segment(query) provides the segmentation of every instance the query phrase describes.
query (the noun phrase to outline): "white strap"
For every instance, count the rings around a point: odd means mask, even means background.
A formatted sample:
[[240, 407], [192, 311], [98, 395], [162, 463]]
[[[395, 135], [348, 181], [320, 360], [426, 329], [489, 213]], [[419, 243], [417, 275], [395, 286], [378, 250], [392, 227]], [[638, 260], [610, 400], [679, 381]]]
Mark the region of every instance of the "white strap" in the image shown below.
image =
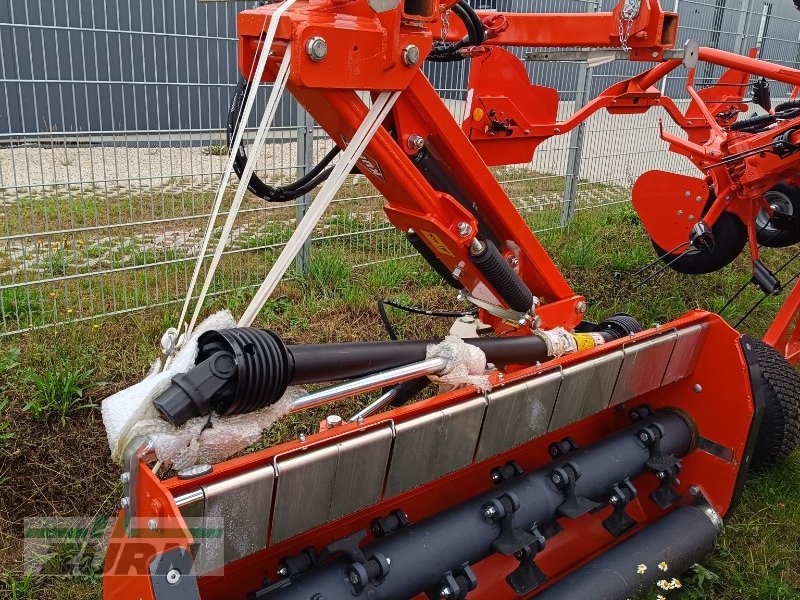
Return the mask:
[[[263, 39], [262, 47], [258, 61], [254, 64], [255, 70], [251, 69], [250, 78], [253, 86], [247, 98], [239, 117], [239, 125], [229, 150], [229, 155], [223, 175], [219, 185], [208, 223], [199, 251], [192, 276], [183, 305], [177, 328], [178, 336], [182, 332], [191, 302], [214, 229], [215, 225], [233, 169], [236, 154], [242, 142], [245, 126], [248, 121], [257, 96], [257, 90], [262, 80], [280, 17], [296, 0], [286, 0], [273, 12], [266, 34]], [[176, 339], [170, 345], [173, 351], [180, 342]], [[202, 306], [205, 294], [198, 300], [197, 306]], [[208, 274], [205, 280], [210, 280]], [[183, 335], [184, 339], [189, 336]]]
[[289, 73], [289, 67], [291, 60], [291, 46], [287, 46], [285, 54], [282, 61], [274, 84], [269, 97], [265, 111], [253, 142], [253, 147], [243, 171], [215, 250], [196, 303], [195, 308], [186, 333], [187, 337], [192, 331], [202, 310], [204, 301], [216, 270], [225, 248], [246, 192], [256, 164], [264, 149], [267, 134], [277, 111], [278, 103], [283, 93]]
[[305, 243], [309, 239], [322, 216], [391, 109], [401, 92], [382, 92], [377, 98], [328, 178], [312, 203], [310, 208], [295, 230], [238, 323], [239, 328], [250, 326], [286, 272]]

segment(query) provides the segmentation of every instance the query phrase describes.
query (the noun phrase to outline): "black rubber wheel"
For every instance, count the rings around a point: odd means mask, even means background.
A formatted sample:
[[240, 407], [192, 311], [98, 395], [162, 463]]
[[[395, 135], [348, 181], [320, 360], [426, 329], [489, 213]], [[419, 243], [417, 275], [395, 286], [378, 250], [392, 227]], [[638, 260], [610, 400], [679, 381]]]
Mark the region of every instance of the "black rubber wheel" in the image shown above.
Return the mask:
[[762, 341], [753, 341], [754, 349], [758, 357], [761, 374], [761, 385], [764, 392], [765, 408], [753, 455], [751, 467], [754, 471], [763, 472], [781, 463], [800, 445], [800, 374], [772, 347]]
[[[694, 275], [711, 273], [720, 270], [734, 260], [741, 252], [747, 242], [747, 232], [746, 228], [739, 218], [728, 212], [723, 212], [712, 228], [715, 240], [714, 248], [710, 251], [694, 249], [687, 251], [680, 259], [675, 260], [677, 254], [671, 254], [665, 249], [652, 242], [658, 256], [666, 263], [676, 260], [669, 267], [680, 273]], [[713, 197], [709, 202], [707, 208], [713, 201]]]
[[758, 242], [763, 246], [778, 248], [790, 246], [800, 242], [800, 188], [783, 183], [779, 183], [764, 194], [767, 201], [774, 209], [791, 218], [794, 226], [787, 230], [778, 229], [770, 223], [766, 210], [762, 208], [756, 216], [755, 222]]

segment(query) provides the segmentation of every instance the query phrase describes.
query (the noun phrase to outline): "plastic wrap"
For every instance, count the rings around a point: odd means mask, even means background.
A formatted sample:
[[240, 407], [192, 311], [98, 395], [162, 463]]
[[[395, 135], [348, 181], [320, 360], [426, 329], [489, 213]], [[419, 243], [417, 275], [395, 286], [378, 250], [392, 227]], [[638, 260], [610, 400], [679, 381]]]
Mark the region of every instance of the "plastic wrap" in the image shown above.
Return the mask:
[[441, 357], [448, 361], [448, 365], [440, 372], [429, 377], [432, 381], [450, 389], [463, 385], [473, 385], [481, 391], [487, 391], [491, 388], [486, 371], [487, 362], [485, 354], [480, 348], [466, 343], [460, 338], [450, 334], [439, 344], [432, 344], [427, 347], [426, 358]]
[[213, 315], [200, 324], [163, 371], [159, 360], [155, 362], [147, 376], [140, 382], [105, 399], [102, 404], [102, 415], [113, 460], [121, 464], [125, 447], [135, 436], [146, 435], [154, 439], [158, 460], [179, 470], [197, 464], [213, 464], [241, 451], [258, 440], [264, 429], [289, 412], [292, 400], [304, 394], [304, 389], [290, 388], [278, 402], [259, 411], [244, 415], [221, 417], [217, 415], [198, 417], [177, 428], [160, 417], [152, 402], [159, 395], [169, 387], [174, 376], [187, 371], [194, 366], [198, 350], [198, 339], [204, 331], [234, 327], [236, 323], [229, 311], [223, 311]]

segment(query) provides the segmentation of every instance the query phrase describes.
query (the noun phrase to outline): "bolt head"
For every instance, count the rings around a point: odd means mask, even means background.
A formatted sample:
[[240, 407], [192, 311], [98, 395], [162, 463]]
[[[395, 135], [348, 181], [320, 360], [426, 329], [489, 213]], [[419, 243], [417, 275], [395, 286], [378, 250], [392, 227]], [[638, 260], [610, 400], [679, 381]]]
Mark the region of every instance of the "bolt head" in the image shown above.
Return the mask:
[[609, 500], [610, 504], [615, 505], [619, 503], [620, 499], [617, 495], [612, 495]]
[[497, 513], [496, 507], [492, 506], [487, 506], [486, 508], [485, 506], [483, 513], [485, 517], [490, 518], [494, 517]]
[[443, 586], [440, 590], [439, 594], [440, 598], [450, 598], [452, 595], [452, 590], [447, 586]]
[[125, 484], [129, 483], [130, 479], [130, 473], [128, 472], [123, 472], [120, 476], [120, 481], [124, 484]]
[[130, 501], [128, 497], [122, 497], [120, 500], [119, 504], [122, 509], [126, 511], [130, 504]]
[[278, 571], [278, 575], [282, 577], [285, 577], [289, 575], [289, 570], [288, 568], [284, 566]]
[[302, 433], [301, 433], [299, 437], [299, 442], [301, 443], [305, 443], [306, 439], [306, 435]]
[[419, 48], [412, 44], [404, 47], [402, 51], [402, 57], [403, 63], [407, 66], [414, 66], [419, 62], [420, 56]]
[[337, 427], [342, 425], [343, 421], [341, 416], [337, 415], [329, 415], [326, 419], [326, 424], [329, 429]]
[[551, 479], [553, 483], [557, 485], [561, 483], [562, 483], [562, 477], [557, 473], [552, 475]]
[[349, 573], [348, 578], [352, 585], [356, 586], [360, 586], [361, 584], [361, 580], [357, 572], [353, 570], [352, 569]]
[[646, 432], [642, 432], [639, 436], [640, 440], [644, 442], [648, 442], [649, 441], [649, 437], [647, 433]]
[[309, 39], [306, 44], [306, 51], [309, 57], [313, 61], [318, 62], [324, 59], [328, 51], [327, 43], [323, 37], [316, 36]]
[[696, 393], [701, 393], [703, 390], [702, 385], [698, 383], [697, 383], [693, 385], [693, 391]]
[[158, 529], [158, 523], [157, 519], [153, 518], [152, 518], [150, 519], [149, 519], [147, 524], [150, 531], [157, 531]]
[[419, 150], [423, 148], [425, 143], [424, 139], [418, 135], [410, 135], [408, 139], [408, 145], [409, 149], [414, 150]]
[[682, 216], [683, 215], [683, 211], [682, 210], [678, 210], [677, 214], [678, 216]]
[[457, 225], [457, 232], [460, 237], [468, 237], [472, 232], [472, 228], [470, 224], [466, 222], [459, 222]]
[[657, 478], [661, 480], [662, 480], [666, 477], [666, 473], [662, 471], [657, 473]]
[[174, 568], [167, 572], [166, 578], [167, 582], [171, 585], [175, 585], [179, 582], [181, 578], [181, 572]]
[[496, 483], [500, 481], [501, 477], [501, 476], [499, 473], [495, 472], [491, 474], [491, 477], [492, 481]]

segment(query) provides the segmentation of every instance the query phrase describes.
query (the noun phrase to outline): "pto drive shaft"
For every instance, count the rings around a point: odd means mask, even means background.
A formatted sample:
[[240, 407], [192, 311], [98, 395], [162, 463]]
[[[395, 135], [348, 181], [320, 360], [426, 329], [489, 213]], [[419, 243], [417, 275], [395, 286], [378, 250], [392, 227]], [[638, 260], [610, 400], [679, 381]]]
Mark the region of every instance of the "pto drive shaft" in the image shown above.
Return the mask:
[[[372, 387], [352, 385], [350, 393], [359, 393], [429, 373], [409, 368], [407, 376], [399, 379], [390, 377], [394, 369], [426, 361], [427, 347], [442, 340], [425, 340], [304, 345], [286, 345], [273, 331], [250, 328], [234, 328], [206, 332], [198, 339], [199, 350], [195, 367], [174, 377], [171, 387], [153, 401], [162, 416], [177, 427], [194, 417], [206, 415], [213, 411], [221, 415], [243, 414], [271, 405], [282, 397], [288, 386], [347, 380], [367, 376], [372, 376]], [[500, 338], [477, 338], [464, 341], [483, 350], [487, 361], [501, 367], [511, 364], [532, 364], [552, 358], [548, 343], [538, 335]], [[641, 329], [632, 317], [621, 315], [600, 323], [595, 333], [606, 342], [635, 333]], [[344, 396], [332, 394], [326, 401]], [[379, 372], [386, 372], [385, 381], [380, 377]]]

